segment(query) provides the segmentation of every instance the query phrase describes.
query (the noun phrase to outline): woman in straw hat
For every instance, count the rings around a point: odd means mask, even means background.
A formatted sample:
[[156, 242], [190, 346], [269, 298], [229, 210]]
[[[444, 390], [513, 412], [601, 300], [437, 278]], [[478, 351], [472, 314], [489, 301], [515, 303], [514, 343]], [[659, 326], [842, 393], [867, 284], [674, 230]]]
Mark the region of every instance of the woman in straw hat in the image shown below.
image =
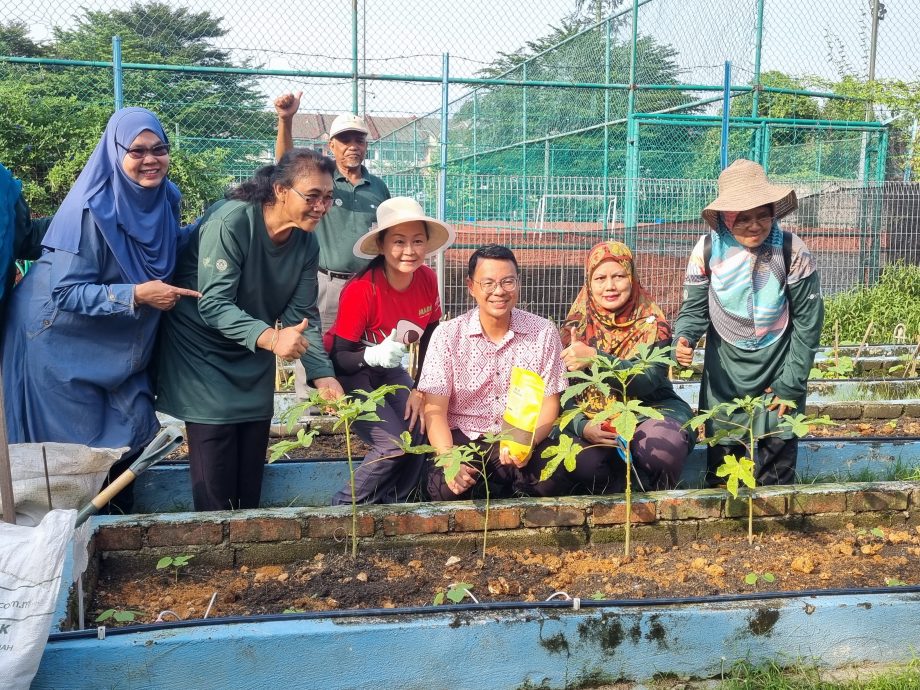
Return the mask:
[[[798, 444], [791, 432], [777, 432], [779, 419], [789, 409], [784, 401], [795, 402], [796, 409], [804, 411], [807, 379], [816, 352], [823, 323], [824, 309], [815, 259], [798, 236], [781, 230], [777, 221], [796, 209], [798, 203], [792, 187], [770, 184], [761, 165], [744, 159], [736, 161], [719, 175], [719, 195], [701, 214], [712, 230], [698, 241], [692, 252], [686, 274], [683, 302], [675, 324], [676, 358], [682, 366], [690, 366], [693, 346], [705, 332], [706, 344], [699, 408], [705, 410], [738, 397], [763, 395], [768, 406], [755, 420], [755, 436], [762, 437], [757, 445], [755, 475], [759, 485], [793, 483]], [[707, 453], [707, 485], [719, 483], [714, 471], [728, 454], [748, 454], [738, 446], [716, 444]], [[744, 414], [720, 415], [707, 424], [707, 436], [721, 429], [736, 431], [749, 423]]]
[[[395, 441], [404, 431], [413, 432], [421, 440], [424, 434], [423, 397], [401, 365], [410, 345], [418, 351], [417, 376], [420, 371], [428, 341], [442, 316], [436, 275], [424, 262], [427, 256], [446, 249], [453, 242], [454, 232], [449, 226], [425, 215], [420, 205], [409, 197], [395, 197], [382, 202], [377, 209], [377, 223], [355, 243], [354, 252], [357, 257], [372, 259], [369, 265], [347, 283], [341, 295], [337, 320], [325, 336], [324, 343], [345, 391], [372, 390], [383, 385], [400, 385], [406, 387], [386, 396], [384, 405], [377, 410], [380, 422], [359, 421], [354, 424], [355, 431], [370, 448], [355, 476], [355, 499], [366, 504], [408, 501], [418, 486], [424, 466], [424, 456], [402, 453]], [[349, 503], [353, 497], [349, 485], [332, 499], [335, 504]]]
[[[623, 242], [607, 241], [596, 245], [588, 252], [584, 284], [571, 307], [562, 329], [563, 361], [570, 372], [587, 368], [592, 357], [598, 356], [625, 361], [635, 357], [640, 346], [670, 347], [671, 328], [663, 312], [639, 282], [631, 250]], [[629, 383], [627, 394], [661, 413], [664, 419], [641, 418], [631, 445], [633, 465], [645, 490], [675, 489], [692, 442], [690, 435], [683, 425], [693, 416], [689, 405], [675, 393], [665, 365], [656, 365]], [[535, 486], [533, 492], [543, 496], [582, 491], [593, 494], [622, 492], [625, 484], [624, 464], [617, 451], [621, 439], [610, 423], [597, 424], [593, 417], [606, 406], [607, 398], [595, 389], [589, 389], [577, 398], [587, 410], [571, 422], [584, 448], [578, 455], [574, 473], [561, 468], [553, 476]]]

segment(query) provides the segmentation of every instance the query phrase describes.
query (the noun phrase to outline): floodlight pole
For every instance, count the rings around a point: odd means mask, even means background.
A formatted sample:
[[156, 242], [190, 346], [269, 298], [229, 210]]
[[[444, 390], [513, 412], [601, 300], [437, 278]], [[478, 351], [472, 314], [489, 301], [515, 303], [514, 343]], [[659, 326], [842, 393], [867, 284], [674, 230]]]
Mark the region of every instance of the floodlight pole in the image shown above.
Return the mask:
[[[868, 63], [867, 83], [870, 87], [870, 93], [874, 89], [872, 85], [875, 79], [876, 56], [877, 50], [877, 40], [879, 24], [880, 0], [871, 0], [872, 14]], [[863, 182], [867, 183], [869, 179], [868, 170], [868, 132], [863, 132], [861, 139], [859, 173]], [[874, 100], [870, 98], [866, 103], [865, 122], [871, 122], [873, 117]]]

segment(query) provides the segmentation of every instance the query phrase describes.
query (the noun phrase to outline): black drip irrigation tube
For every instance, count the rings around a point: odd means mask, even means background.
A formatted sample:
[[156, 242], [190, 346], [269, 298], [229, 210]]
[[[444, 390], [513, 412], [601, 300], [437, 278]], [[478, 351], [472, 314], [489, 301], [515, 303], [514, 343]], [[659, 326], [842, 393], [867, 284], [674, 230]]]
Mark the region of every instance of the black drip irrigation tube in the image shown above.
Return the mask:
[[[572, 610], [610, 608], [623, 608], [627, 609], [729, 603], [766, 600], [890, 594], [920, 594], [920, 585], [872, 588], [850, 588], [749, 593], [649, 599], [636, 599], [588, 600], [576, 599], [535, 602], [492, 602], [386, 609], [352, 609], [310, 613], [257, 615], [188, 620], [105, 629], [105, 636], [172, 630], [204, 626], [246, 624], [298, 620], [345, 620], [359, 618], [392, 618], [447, 613], [469, 613], [503, 611]], [[81, 630], [69, 631], [49, 634], [48, 642], [98, 638], [98, 627]]]

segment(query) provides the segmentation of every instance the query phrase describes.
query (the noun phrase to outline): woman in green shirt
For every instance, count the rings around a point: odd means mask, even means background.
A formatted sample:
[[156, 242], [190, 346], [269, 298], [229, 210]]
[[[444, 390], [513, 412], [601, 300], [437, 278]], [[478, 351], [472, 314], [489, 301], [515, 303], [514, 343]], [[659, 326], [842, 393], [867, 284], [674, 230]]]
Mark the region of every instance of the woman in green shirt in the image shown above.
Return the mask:
[[334, 396], [343, 394], [322, 344], [316, 300], [319, 246], [312, 232], [331, 204], [333, 161], [312, 151], [294, 148], [276, 164], [263, 167], [206, 212], [197, 234], [179, 261], [174, 284], [196, 288], [202, 295], [198, 301], [181, 300], [163, 323], [160, 336], [157, 409], [186, 421], [193, 495], [196, 510], [258, 508], [273, 401], [275, 356], [302, 361], [315, 387]]
[[[675, 357], [683, 367], [692, 364], [693, 345], [706, 333], [706, 344], [699, 407], [706, 410], [744, 396], [764, 397], [764, 410], [753, 419], [755, 437], [762, 437], [756, 450], [746, 450], [726, 439], [708, 449], [706, 484], [712, 487], [722, 481], [714, 474], [727, 454], [755, 456], [755, 478], [760, 485], [793, 483], [797, 456], [797, 441], [789, 431], [779, 429], [780, 419], [788, 408], [784, 401], [794, 402], [797, 410], [804, 411], [808, 375], [819, 343], [824, 311], [815, 259], [800, 238], [779, 228], [779, 220], [796, 209], [797, 199], [792, 187], [770, 184], [761, 165], [741, 158], [723, 171], [719, 178], [719, 195], [701, 214], [712, 230], [700, 238], [692, 252], [685, 277], [683, 302], [675, 326]], [[750, 422], [744, 413], [721, 414], [706, 424], [707, 437], [722, 429], [736, 433]]]

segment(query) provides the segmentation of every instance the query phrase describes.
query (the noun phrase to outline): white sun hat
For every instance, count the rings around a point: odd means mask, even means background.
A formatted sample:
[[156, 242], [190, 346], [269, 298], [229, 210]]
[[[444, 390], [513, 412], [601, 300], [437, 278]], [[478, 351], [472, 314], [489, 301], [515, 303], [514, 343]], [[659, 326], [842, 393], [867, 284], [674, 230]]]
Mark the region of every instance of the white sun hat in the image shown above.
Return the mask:
[[702, 218], [714, 229], [718, 229], [718, 212], [739, 212], [746, 211], [772, 203], [775, 218], [779, 219], [797, 209], [797, 198], [792, 186], [777, 185], [770, 183], [762, 166], [750, 160], [738, 159], [722, 171], [718, 180], [719, 196], [702, 211]]
[[381, 253], [377, 242], [377, 235], [383, 231], [399, 224], [414, 221], [420, 221], [426, 223], [428, 239], [425, 256], [444, 250], [454, 242], [455, 234], [453, 227], [426, 215], [418, 202], [408, 197], [393, 197], [382, 202], [377, 208], [377, 223], [355, 243], [353, 253], [360, 258], [372, 259]]
[[329, 133], [330, 139], [344, 132], [353, 131], [365, 134], [369, 134], [369, 130], [364, 120], [359, 116], [349, 113], [344, 113], [337, 116], [333, 121], [330, 127]]

